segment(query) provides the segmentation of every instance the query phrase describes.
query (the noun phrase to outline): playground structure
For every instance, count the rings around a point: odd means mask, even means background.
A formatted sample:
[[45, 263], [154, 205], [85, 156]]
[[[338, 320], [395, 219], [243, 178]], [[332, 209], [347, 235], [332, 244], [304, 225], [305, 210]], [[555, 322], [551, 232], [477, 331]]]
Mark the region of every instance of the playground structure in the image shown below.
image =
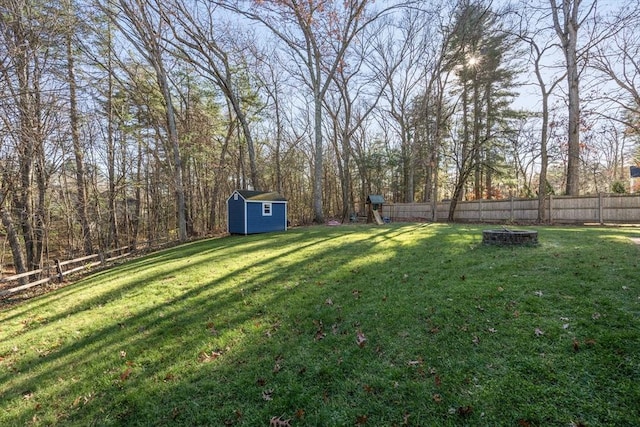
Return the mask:
[[384, 199], [382, 195], [368, 195], [366, 203], [369, 208], [367, 218], [367, 222], [371, 222], [375, 221], [376, 224], [381, 225], [385, 223], [382, 217], [382, 208], [384, 203]]
[[377, 210], [373, 210], [373, 217], [375, 222], [379, 225], [380, 225], [384, 224], [384, 222], [380, 215], [380, 212]]

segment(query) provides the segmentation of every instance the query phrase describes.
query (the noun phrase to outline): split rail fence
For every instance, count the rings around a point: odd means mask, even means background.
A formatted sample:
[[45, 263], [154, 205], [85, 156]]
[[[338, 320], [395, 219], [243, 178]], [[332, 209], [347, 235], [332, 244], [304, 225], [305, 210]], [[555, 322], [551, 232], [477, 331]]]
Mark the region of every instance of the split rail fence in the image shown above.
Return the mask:
[[[16, 294], [39, 285], [43, 285], [49, 283], [62, 283], [65, 276], [88, 269], [132, 255], [135, 251], [129, 245], [104, 252], [63, 261], [57, 259], [47, 263], [43, 268], [0, 278], [0, 299]], [[146, 242], [148, 248], [161, 247], [168, 242], [162, 240], [162, 241]], [[19, 284], [16, 286], [11, 287], [11, 284]]]
[[[545, 222], [551, 224], [640, 224], [640, 194], [623, 195], [602, 193], [591, 196], [549, 196], [545, 202]], [[465, 201], [458, 202], [454, 217], [454, 222], [505, 223], [537, 223], [538, 211], [538, 199], [509, 198], [510, 199]], [[433, 221], [447, 221], [451, 201], [443, 201], [436, 204], [436, 219], [433, 218], [433, 207], [431, 203], [396, 203], [383, 205], [382, 215], [394, 221], [420, 220]]]

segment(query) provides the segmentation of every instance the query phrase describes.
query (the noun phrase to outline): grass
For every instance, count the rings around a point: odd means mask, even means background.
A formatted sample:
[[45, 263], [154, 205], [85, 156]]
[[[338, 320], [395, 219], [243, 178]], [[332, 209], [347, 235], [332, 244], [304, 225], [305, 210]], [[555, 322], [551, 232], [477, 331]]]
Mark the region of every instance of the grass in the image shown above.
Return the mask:
[[274, 416], [295, 426], [430, 426], [486, 425], [493, 426], [640, 425], [640, 283], [638, 279], [639, 248], [628, 240], [640, 233], [632, 228], [539, 228], [540, 246], [515, 248], [483, 246], [480, 226], [395, 224], [380, 227], [356, 226], [302, 228], [275, 234], [223, 238], [196, 242], [141, 258], [32, 300], [3, 307], [0, 312], [0, 425], [159, 425], [266, 426]]

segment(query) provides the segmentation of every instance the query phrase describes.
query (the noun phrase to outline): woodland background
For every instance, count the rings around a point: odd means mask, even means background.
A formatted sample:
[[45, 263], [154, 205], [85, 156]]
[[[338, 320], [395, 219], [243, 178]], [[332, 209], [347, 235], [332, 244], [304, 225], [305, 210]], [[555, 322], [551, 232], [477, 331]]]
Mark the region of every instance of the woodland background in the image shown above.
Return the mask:
[[639, 192], [628, 172], [640, 163], [640, 1], [524, 0], [509, 2], [474, 0], [393, 1], [349, 0], [190, 0], [4, 0], [0, 6], [0, 203], [2, 245], [0, 264], [18, 273], [36, 269], [53, 257], [66, 258], [159, 240], [180, 240], [216, 233], [226, 228], [225, 201], [233, 190], [246, 188], [279, 192], [288, 198], [291, 224], [323, 223], [327, 218], [348, 219], [351, 214], [364, 211], [367, 194], [382, 194], [388, 202], [432, 202], [450, 198], [450, 219], [458, 201], [515, 197], [538, 198], [541, 223], [547, 195]]

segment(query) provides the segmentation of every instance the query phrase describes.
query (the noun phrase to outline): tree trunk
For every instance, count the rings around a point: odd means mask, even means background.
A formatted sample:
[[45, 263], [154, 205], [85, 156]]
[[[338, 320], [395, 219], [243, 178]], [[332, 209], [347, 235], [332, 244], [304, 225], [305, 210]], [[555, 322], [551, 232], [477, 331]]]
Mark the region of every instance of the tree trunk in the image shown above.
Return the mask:
[[83, 239], [84, 255], [89, 255], [93, 253], [93, 248], [91, 232], [88, 216], [87, 205], [87, 193], [86, 176], [84, 166], [83, 152], [80, 141], [79, 121], [77, 107], [76, 87], [75, 76], [75, 62], [72, 49], [72, 36], [70, 28], [66, 35], [67, 48], [66, 52], [67, 56], [67, 65], [70, 102], [70, 108], [69, 112], [70, 116], [71, 136], [73, 146], [76, 168], [76, 177], [77, 199], [76, 210], [81, 227]]
[[580, 144], [579, 137], [580, 113], [578, 55], [577, 50], [577, 35], [580, 25], [578, 12], [582, 0], [562, 0], [560, 7], [555, 0], [550, 0], [551, 13], [556, 33], [561, 43], [566, 63], [568, 91], [568, 151], [566, 195], [579, 196], [580, 172]]
[[214, 170], [214, 181], [211, 193], [211, 206], [209, 216], [209, 230], [214, 232], [217, 222], [217, 212], [216, 208], [219, 196], [221, 183], [223, 178], [222, 172], [225, 164], [225, 159], [227, 155], [229, 143], [233, 134], [235, 126], [235, 122], [233, 121], [229, 123], [228, 130], [223, 142], [221, 149], [218, 163]]
[[109, 76], [109, 91], [106, 105], [107, 113], [107, 162], [108, 184], [108, 193], [107, 198], [108, 208], [108, 233], [106, 243], [107, 248], [113, 247], [115, 248], [119, 247], [119, 230], [116, 207], [117, 192], [116, 183], [116, 174], [115, 155], [116, 149], [114, 135], [114, 127], [113, 122], [115, 118], [113, 112], [113, 104], [112, 99], [113, 93], [112, 84], [113, 78], [110, 71]]
[[6, 231], [7, 237], [13, 256], [13, 262], [16, 273], [23, 273], [27, 271], [23, 254], [23, 251], [18, 234], [13, 223], [13, 220], [10, 214], [4, 207], [0, 207], [0, 214], [2, 223]]
[[548, 153], [547, 150], [548, 126], [549, 118], [548, 95], [544, 90], [544, 86], [542, 86], [542, 124], [540, 145], [541, 161], [539, 177], [538, 194], [538, 208], [537, 221], [543, 224], [546, 220], [546, 208], [547, 186]]
[[183, 168], [180, 150], [178, 133], [176, 125], [175, 114], [167, 76], [161, 63], [161, 59], [157, 58], [154, 67], [156, 71], [159, 85], [165, 102], [165, 110], [170, 143], [172, 151], [173, 159], [174, 182], [175, 188], [177, 217], [179, 237], [180, 242], [187, 240], [186, 217], [186, 206], [185, 193], [183, 183]]
[[480, 136], [482, 124], [481, 121], [481, 108], [480, 87], [477, 72], [473, 80], [473, 126], [472, 161], [474, 172], [474, 196], [475, 200], [479, 200], [483, 198], [482, 177], [482, 171], [483, 163], [481, 158], [482, 152], [481, 136]]
[[314, 223], [319, 224], [324, 223], [323, 204], [323, 149], [322, 126], [322, 97], [318, 92], [314, 93], [314, 166], [313, 199]]
[[[567, 51], [568, 76], [569, 94], [568, 92], [569, 104], [569, 115], [568, 119], [569, 123], [568, 146], [567, 180], [566, 195], [577, 196], [580, 192], [580, 144], [579, 136], [580, 116], [580, 109], [579, 86], [578, 67], [576, 53], [575, 38], [572, 38], [570, 50]], [[573, 37], [577, 37], [574, 33]]]
[[112, 58], [112, 34], [111, 27], [109, 24], [107, 38], [107, 77], [108, 81], [106, 107], [107, 133], [106, 150], [107, 158], [108, 192], [107, 196], [108, 228], [105, 249], [113, 247], [115, 248], [119, 247], [118, 225], [116, 211], [116, 178], [115, 155], [114, 124], [115, 117], [113, 105], [114, 86], [114, 82]]
[[415, 185], [415, 164], [414, 141], [412, 137], [406, 136], [406, 149], [404, 166], [405, 168], [405, 194], [404, 201], [407, 203], [414, 203]]

